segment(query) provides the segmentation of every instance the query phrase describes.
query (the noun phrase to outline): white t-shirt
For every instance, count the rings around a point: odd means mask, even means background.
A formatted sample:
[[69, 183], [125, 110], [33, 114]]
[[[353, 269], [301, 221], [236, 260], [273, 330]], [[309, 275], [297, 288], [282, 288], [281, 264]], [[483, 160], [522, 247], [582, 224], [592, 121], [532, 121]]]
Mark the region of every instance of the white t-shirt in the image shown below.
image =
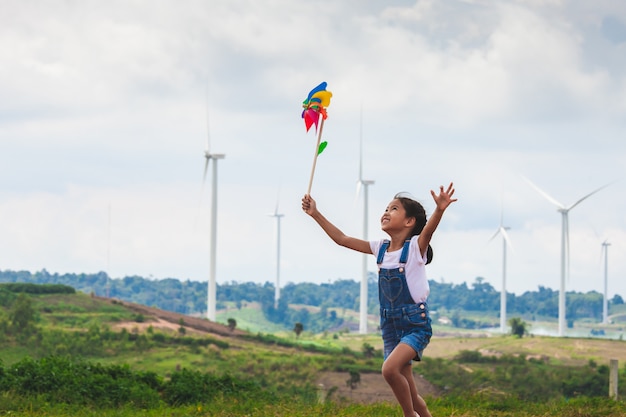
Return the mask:
[[[418, 236], [413, 236], [410, 242], [407, 260], [404, 268], [409, 291], [415, 303], [426, 302], [430, 290], [425, 268], [427, 259], [426, 255], [421, 256], [418, 243]], [[380, 267], [384, 269], [391, 269], [400, 267], [400, 257], [403, 249], [401, 248], [393, 252], [387, 251], [384, 256], [383, 261]], [[383, 243], [383, 240], [369, 242], [373, 254], [377, 259], [379, 250]]]

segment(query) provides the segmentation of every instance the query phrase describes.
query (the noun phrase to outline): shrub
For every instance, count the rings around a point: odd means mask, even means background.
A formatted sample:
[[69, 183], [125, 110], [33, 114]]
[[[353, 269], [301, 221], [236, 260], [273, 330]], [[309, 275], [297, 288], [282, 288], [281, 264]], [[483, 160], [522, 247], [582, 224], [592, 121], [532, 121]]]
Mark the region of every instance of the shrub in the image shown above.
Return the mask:
[[217, 376], [202, 373], [184, 368], [173, 373], [170, 380], [165, 385], [163, 391], [163, 398], [169, 405], [178, 406], [187, 404], [204, 403], [209, 402], [215, 398], [218, 394], [225, 396], [235, 396], [239, 399], [258, 397], [261, 393], [260, 386], [251, 381], [244, 381], [233, 377], [229, 375]]
[[40, 294], [75, 294], [76, 292], [74, 288], [63, 284], [45, 284], [23, 283], [1, 283], [0, 288], [4, 289], [10, 292], [17, 293]]
[[66, 357], [50, 356], [37, 361], [27, 357], [5, 370], [9, 377], [1, 387], [5, 391], [9, 391], [19, 396], [28, 397], [38, 397], [48, 402], [84, 405], [99, 407], [116, 407], [130, 403], [145, 408], [158, 406], [160, 402], [158, 391], [161, 383], [157, 375], [151, 372], [132, 372], [127, 365], [112, 365], [108, 366], [75, 360]]

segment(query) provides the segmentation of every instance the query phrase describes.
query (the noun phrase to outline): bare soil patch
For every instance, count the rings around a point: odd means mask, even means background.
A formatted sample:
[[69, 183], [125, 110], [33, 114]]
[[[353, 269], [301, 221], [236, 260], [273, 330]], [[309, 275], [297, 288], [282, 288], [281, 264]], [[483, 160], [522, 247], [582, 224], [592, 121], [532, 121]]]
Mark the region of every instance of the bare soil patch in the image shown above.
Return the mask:
[[190, 316], [133, 303], [100, 297], [96, 297], [123, 305], [135, 312], [144, 316], [146, 320], [144, 323], [132, 322], [117, 325], [128, 328], [132, 328], [136, 327], [140, 329], [149, 327], [151, 325], [155, 328], [158, 326], [171, 329], [171, 328], [178, 329], [182, 320], [183, 326], [186, 330], [191, 329], [201, 332], [206, 332], [222, 336], [240, 336], [246, 334], [243, 330], [235, 329], [231, 329], [227, 326], [223, 324], [214, 322], [203, 318]]

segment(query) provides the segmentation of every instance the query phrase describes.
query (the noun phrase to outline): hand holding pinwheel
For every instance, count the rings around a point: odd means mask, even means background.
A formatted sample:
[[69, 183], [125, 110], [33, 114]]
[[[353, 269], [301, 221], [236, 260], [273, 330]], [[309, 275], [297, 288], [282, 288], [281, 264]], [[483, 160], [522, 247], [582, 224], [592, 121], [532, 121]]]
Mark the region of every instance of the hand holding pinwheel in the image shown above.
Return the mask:
[[[327, 146], [327, 142], [321, 142], [321, 138], [323, 129], [324, 122], [327, 117], [326, 107], [329, 106], [332, 93], [326, 90], [327, 82], [323, 82], [311, 90], [302, 105], [304, 109], [301, 116], [304, 120], [307, 133], [312, 125], [314, 125], [318, 134], [313, 163], [307, 194], [310, 194], [317, 158]], [[320, 114], [323, 120], [319, 124]]]

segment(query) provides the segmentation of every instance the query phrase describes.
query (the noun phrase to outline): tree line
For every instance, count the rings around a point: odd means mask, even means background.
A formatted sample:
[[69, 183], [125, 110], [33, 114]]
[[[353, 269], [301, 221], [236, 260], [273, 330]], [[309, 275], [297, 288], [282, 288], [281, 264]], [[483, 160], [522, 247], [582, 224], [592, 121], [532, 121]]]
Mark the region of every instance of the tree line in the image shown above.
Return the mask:
[[[271, 321], [291, 326], [296, 322], [303, 323], [306, 329], [315, 332], [342, 326], [342, 320], [336, 313], [337, 309], [358, 311], [360, 303], [360, 282], [348, 279], [340, 279], [327, 283], [289, 283], [281, 288], [281, 297], [278, 306], [274, 306], [274, 283], [234, 282], [218, 283], [216, 296], [218, 309], [225, 307], [225, 302], [233, 302], [240, 306], [251, 301], [260, 303], [264, 314]], [[137, 276], [128, 276], [121, 278], [111, 278], [104, 272], [92, 274], [68, 274], [49, 273], [46, 269], [33, 273], [26, 271], [0, 271], [0, 283], [24, 284], [25, 283], [67, 285], [81, 292], [128, 301], [184, 314], [201, 314], [206, 311], [207, 287], [206, 282], [169, 278], [156, 280]], [[468, 328], [485, 327], [490, 324], [477, 322], [467, 318], [463, 312], [486, 313], [491, 316], [498, 315], [500, 308], [500, 293], [482, 278], [478, 276], [470, 286], [466, 283], [456, 284], [430, 280], [431, 294], [429, 301], [429, 310], [448, 314], [455, 326]], [[527, 291], [520, 295], [507, 292], [507, 311], [509, 315], [516, 315], [532, 320], [541, 318], [549, 320], [558, 318], [558, 291], [540, 285], [536, 291]], [[570, 321], [582, 319], [602, 321], [603, 305], [603, 295], [595, 291], [585, 293], [569, 291], [567, 295], [567, 316]], [[368, 312], [375, 315], [378, 311], [378, 292], [375, 274], [370, 273], [368, 285]], [[289, 305], [303, 305], [319, 307], [319, 313], [311, 313], [305, 309], [292, 309]], [[609, 309], [625, 302], [617, 293], [609, 302]]]

